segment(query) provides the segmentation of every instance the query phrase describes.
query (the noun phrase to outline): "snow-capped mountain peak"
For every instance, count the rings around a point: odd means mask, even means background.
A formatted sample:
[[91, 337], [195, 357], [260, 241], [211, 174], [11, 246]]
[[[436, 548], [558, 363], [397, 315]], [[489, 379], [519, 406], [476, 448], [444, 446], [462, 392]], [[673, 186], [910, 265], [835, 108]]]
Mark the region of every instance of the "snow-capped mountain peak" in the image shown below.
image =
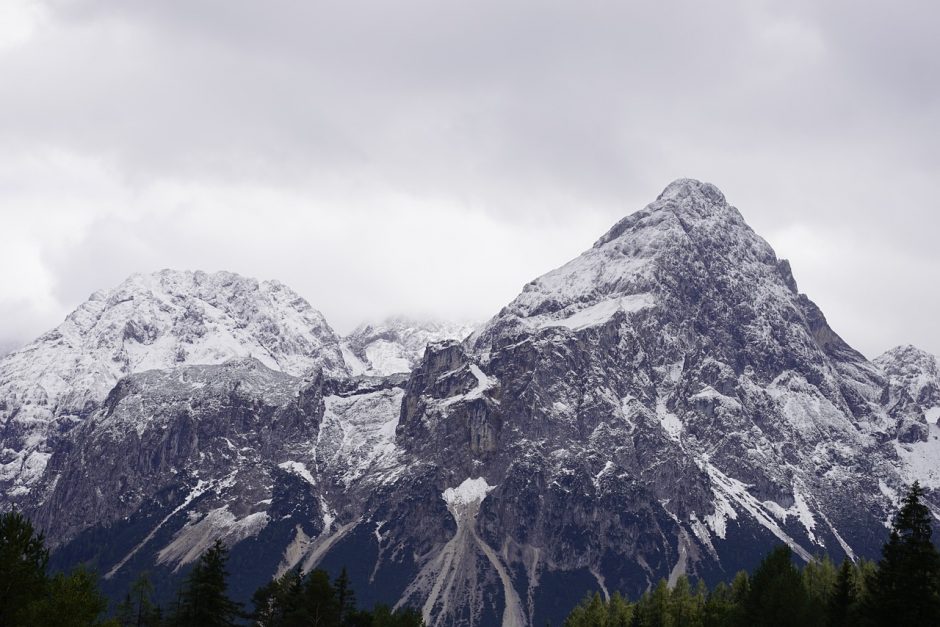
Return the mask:
[[714, 279], [731, 285], [749, 282], [762, 291], [749, 295], [757, 302], [769, 296], [776, 301], [793, 301], [796, 297], [796, 287], [786, 262], [777, 258], [772, 248], [748, 226], [737, 209], [728, 204], [723, 194], [713, 185], [690, 179], [679, 179], [668, 186], [658, 198], [643, 209], [620, 220], [589, 249], [573, 260], [527, 284], [520, 295], [478, 332], [475, 342], [481, 346], [497, 336], [512, 335], [522, 330], [551, 327], [583, 328], [603, 323], [619, 312], [630, 316], [649, 309], [673, 304], [678, 299], [688, 299], [697, 284], [706, 285]]
[[9, 497], [24, 492], [44, 467], [49, 454], [46, 441], [89, 413], [101, 402], [119, 379], [131, 373], [188, 365], [221, 363], [234, 358], [253, 357], [272, 369], [298, 376], [316, 367], [337, 374], [346, 373], [338, 338], [321, 314], [289, 288], [276, 281], [259, 281], [228, 272], [213, 273], [164, 270], [150, 274], [135, 274], [113, 289], [98, 291], [66, 317], [61, 325], [0, 360], [0, 424], [5, 432], [4, 448], [0, 464], [0, 483]]

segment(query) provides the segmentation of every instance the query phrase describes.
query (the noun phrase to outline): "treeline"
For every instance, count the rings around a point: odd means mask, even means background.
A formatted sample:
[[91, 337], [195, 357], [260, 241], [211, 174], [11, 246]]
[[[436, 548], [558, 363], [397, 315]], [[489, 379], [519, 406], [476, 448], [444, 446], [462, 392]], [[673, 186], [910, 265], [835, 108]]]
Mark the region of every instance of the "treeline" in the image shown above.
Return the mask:
[[252, 625], [258, 627], [419, 627], [424, 624], [421, 614], [413, 609], [395, 611], [380, 604], [370, 611], [358, 609], [345, 569], [331, 582], [327, 572], [317, 569], [305, 575], [296, 568], [258, 589], [253, 596], [251, 610], [247, 610], [228, 596], [227, 548], [219, 540], [198, 559], [180, 588], [172, 607], [162, 607], [153, 600], [153, 588], [146, 574], [141, 575], [108, 618], [108, 600], [99, 591], [97, 576], [81, 567], [70, 574], [49, 575], [47, 571], [49, 553], [41, 533], [36, 533], [28, 519], [14, 511], [0, 515], [0, 627], [232, 627], [238, 625]]
[[[700, 580], [693, 586], [689, 579], [681, 576], [671, 589], [664, 580], [633, 602], [616, 594], [607, 602], [595, 593], [573, 610], [565, 622], [568, 627], [896, 627], [940, 626], [940, 556], [932, 541], [932, 521], [919, 484], [915, 483], [903, 499], [878, 563], [845, 561], [838, 567], [825, 556], [798, 568], [788, 547], [782, 546], [769, 553], [752, 575], [738, 573], [730, 583], [720, 583], [710, 589]], [[99, 592], [97, 576], [84, 569], [50, 575], [47, 570], [49, 555], [43, 538], [23, 515], [15, 511], [0, 515], [0, 627], [228, 627], [245, 624], [260, 627], [421, 627], [423, 617], [414, 609], [395, 611], [381, 604], [370, 611], [358, 609], [345, 569], [333, 582], [323, 569], [304, 574], [296, 568], [256, 590], [249, 610], [228, 597], [227, 547], [218, 541], [196, 561], [170, 607], [161, 607], [154, 602], [152, 585], [143, 574], [109, 616], [108, 600]]]
[[782, 546], [768, 554], [752, 575], [740, 571], [730, 583], [721, 582], [710, 590], [700, 579], [694, 586], [683, 575], [671, 589], [664, 579], [634, 602], [615, 594], [605, 602], [598, 593], [590, 596], [574, 609], [565, 621], [566, 627], [913, 627], [940, 626], [940, 555], [932, 541], [931, 511], [922, 503], [923, 491], [916, 481], [903, 499], [878, 563], [845, 560], [838, 567], [827, 557], [818, 558], [800, 568], [795, 565], [790, 547]]

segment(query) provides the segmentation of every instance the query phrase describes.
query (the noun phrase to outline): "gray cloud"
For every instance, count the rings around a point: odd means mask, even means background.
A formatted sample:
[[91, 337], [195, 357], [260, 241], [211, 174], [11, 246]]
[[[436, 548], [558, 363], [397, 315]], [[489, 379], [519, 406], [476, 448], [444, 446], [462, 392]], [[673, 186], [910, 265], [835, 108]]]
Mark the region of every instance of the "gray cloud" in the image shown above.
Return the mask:
[[339, 328], [398, 311], [475, 318], [487, 318], [514, 295], [524, 282], [577, 254], [618, 218], [645, 205], [674, 177], [689, 176], [714, 181], [793, 266], [797, 279], [849, 341], [871, 356], [896, 343], [912, 342], [939, 353], [936, 232], [940, 231], [934, 179], [940, 168], [940, 48], [931, 30], [940, 10], [930, 2], [691, 2], [641, 3], [447, 2], [349, 3], [81, 0], [12, 0], [14, 28], [0, 28], [0, 258], [0, 305], [5, 335], [22, 339], [38, 334], [95, 289], [115, 283], [131, 272], [168, 266], [228, 270], [284, 280], [302, 293]]

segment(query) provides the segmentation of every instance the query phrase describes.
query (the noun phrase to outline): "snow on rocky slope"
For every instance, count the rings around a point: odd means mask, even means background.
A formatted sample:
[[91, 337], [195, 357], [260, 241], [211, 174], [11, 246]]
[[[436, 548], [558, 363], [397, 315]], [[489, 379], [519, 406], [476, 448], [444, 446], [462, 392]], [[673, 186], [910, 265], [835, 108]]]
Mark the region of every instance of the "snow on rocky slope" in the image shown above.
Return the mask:
[[935, 425], [940, 417], [940, 358], [915, 347], [908, 345], [894, 348], [874, 360], [890, 379], [892, 398], [896, 401], [905, 393], [911, 400], [924, 409], [926, 421]]
[[96, 292], [58, 327], [0, 361], [0, 485], [6, 498], [22, 496], [41, 474], [54, 446], [49, 444], [97, 408], [120, 378], [136, 372], [195, 364], [218, 364], [233, 358], [252, 357], [271, 368], [298, 376], [317, 366], [334, 373], [345, 373], [339, 340], [321, 314], [290, 289], [275, 281], [260, 282], [224, 271], [214, 274], [166, 270], [152, 274], [135, 274], [113, 290]]
[[914, 436], [900, 439], [896, 444], [897, 453], [904, 462], [902, 471], [907, 482], [919, 481], [928, 488], [940, 490], [940, 397], [940, 358], [915, 347], [909, 345], [896, 347], [874, 360], [889, 378], [888, 405], [895, 407], [907, 407]]
[[446, 340], [463, 340], [474, 330], [474, 325], [430, 320], [423, 320], [399, 316], [390, 318], [381, 323], [361, 325], [343, 339], [343, 354], [349, 367], [353, 374], [364, 374], [372, 376], [383, 376], [411, 371], [424, 354], [425, 347], [431, 342]]
[[[33, 486], [30, 512], [48, 532], [60, 567], [90, 561], [109, 574], [108, 589], [118, 595], [139, 570], [149, 569], [167, 593], [174, 578], [215, 537], [231, 543], [233, 563], [253, 564], [234, 585], [243, 599], [268, 577], [294, 566], [348, 570], [361, 601], [417, 606], [433, 625], [531, 625], [560, 620], [587, 590], [637, 594], [661, 576], [674, 580], [683, 573], [713, 581], [754, 565], [771, 546], [785, 542], [804, 560], [815, 553], [875, 557], [885, 537], [885, 524], [904, 485], [916, 478], [927, 484], [929, 504], [940, 514], [940, 434], [930, 421], [935, 403], [936, 359], [913, 349], [897, 349], [872, 363], [841, 340], [809, 298], [799, 292], [788, 267], [713, 185], [683, 178], [669, 185], [655, 202], [622, 220], [580, 257], [529, 283], [515, 300], [463, 342], [407, 332], [409, 322], [362, 328], [344, 341], [322, 341], [323, 368], [307, 374], [258, 356], [212, 365], [157, 364], [160, 370], [129, 375], [77, 417], [79, 424], [45, 447], [52, 455]], [[105, 338], [109, 356], [125, 339]]]

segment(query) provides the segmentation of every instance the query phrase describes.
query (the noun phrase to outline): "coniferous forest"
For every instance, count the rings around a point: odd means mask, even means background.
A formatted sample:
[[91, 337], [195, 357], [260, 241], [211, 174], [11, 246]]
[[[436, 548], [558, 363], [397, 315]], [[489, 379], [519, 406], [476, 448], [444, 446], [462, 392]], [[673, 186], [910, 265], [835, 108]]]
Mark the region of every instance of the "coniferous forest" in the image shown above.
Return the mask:
[[315, 570], [305, 575], [298, 570], [292, 570], [256, 590], [249, 609], [233, 601], [228, 594], [227, 547], [217, 540], [194, 564], [170, 607], [159, 607], [153, 600], [153, 588], [145, 573], [136, 580], [121, 602], [111, 607], [99, 590], [96, 576], [82, 568], [67, 574], [47, 574], [48, 553], [41, 533], [37, 533], [25, 517], [14, 511], [0, 516], [0, 627], [228, 627], [238, 625], [266, 627], [419, 627], [423, 622], [420, 613], [413, 609], [395, 611], [380, 604], [370, 611], [359, 609], [344, 569], [333, 582], [324, 570]]
[[590, 596], [571, 612], [565, 623], [570, 627], [909, 627], [940, 626], [940, 555], [932, 541], [931, 512], [921, 501], [922, 489], [916, 482], [903, 499], [878, 563], [862, 560], [853, 563], [847, 559], [837, 566], [828, 557], [819, 557], [799, 569], [795, 564], [790, 548], [784, 545], [771, 552], [752, 574], [741, 571], [729, 582], [723, 582], [710, 589], [700, 580], [694, 585], [684, 575], [670, 588], [664, 580], [633, 602], [615, 594], [605, 601], [597, 594]]
[[[753, 573], [740, 572], [731, 580], [709, 588], [701, 579], [694, 584], [684, 575], [671, 587], [663, 580], [634, 601], [615, 594], [605, 601], [596, 592], [573, 609], [564, 624], [573, 627], [914, 627], [940, 625], [940, 556], [932, 540], [931, 512], [921, 501], [922, 489], [916, 482], [903, 498], [879, 562], [844, 560], [839, 566], [824, 556], [798, 568], [789, 547], [782, 545], [767, 555]], [[61, 627], [226, 627], [236, 625], [267, 627], [417, 627], [423, 624], [420, 612], [413, 609], [394, 611], [382, 604], [370, 610], [359, 609], [344, 569], [333, 581], [323, 569], [306, 573], [293, 569], [256, 590], [248, 609], [228, 597], [227, 548], [219, 540], [197, 560], [170, 607], [159, 607], [153, 600], [153, 589], [145, 573], [137, 580], [119, 603], [111, 605], [98, 589], [97, 576], [86, 570], [52, 574], [47, 571], [48, 553], [43, 537], [22, 514], [15, 511], [0, 516], [0, 627], [54, 626]]]

